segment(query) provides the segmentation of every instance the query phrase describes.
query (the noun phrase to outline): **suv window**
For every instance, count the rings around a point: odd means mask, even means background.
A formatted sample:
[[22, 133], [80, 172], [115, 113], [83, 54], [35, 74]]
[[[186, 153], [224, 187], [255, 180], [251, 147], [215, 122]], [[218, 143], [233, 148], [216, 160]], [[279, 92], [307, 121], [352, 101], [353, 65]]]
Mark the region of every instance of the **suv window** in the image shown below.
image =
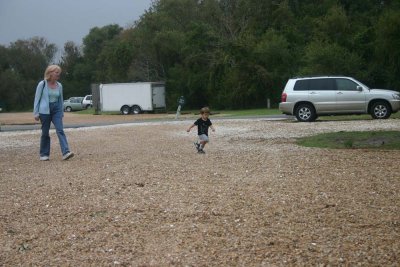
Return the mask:
[[296, 91], [307, 91], [308, 89], [308, 80], [297, 80], [295, 84], [293, 90]]
[[331, 90], [329, 91], [336, 90], [336, 87], [334, 79], [310, 79], [309, 82], [309, 90], [314, 91], [326, 91]]
[[310, 79], [300, 80], [296, 81], [296, 82], [293, 89], [295, 91], [305, 91], [309, 90], [314, 91], [319, 91], [336, 90], [336, 87], [334, 79], [327, 78], [323, 78], [321, 79]]
[[350, 80], [346, 79], [336, 79], [336, 82], [338, 90], [343, 91], [357, 91], [357, 86], [359, 85]]

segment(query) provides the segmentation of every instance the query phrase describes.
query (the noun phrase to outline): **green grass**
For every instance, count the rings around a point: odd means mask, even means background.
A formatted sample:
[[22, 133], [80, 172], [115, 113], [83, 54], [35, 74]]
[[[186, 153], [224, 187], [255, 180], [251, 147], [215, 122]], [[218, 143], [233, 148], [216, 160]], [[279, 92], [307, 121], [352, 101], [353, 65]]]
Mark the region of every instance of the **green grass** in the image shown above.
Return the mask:
[[[235, 110], [211, 110], [211, 115], [226, 116], [234, 117], [247, 116], [253, 116], [274, 115], [278, 115], [283, 114], [277, 109], [269, 109], [263, 108], [265, 109], [255, 109]], [[197, 115], [199, 114], [199, 110], [186, 110], [184, 109], [180, 111], [183, 114], [193, 114]], [[169, 111], [169, 113], [174, 113], [177, 111]]]
[[[364, 115], [352, 115], [334, 116], [324, 116], [318, 117], [317, 121], [318, 120], [321, 121], [341, 121], [360, 120], [373, 120], [371, 116], [366, 114], [362, 114]], [[400, 112], [398, 112], [396, 113], [391, 115], [390, 118], [391, 119], [400, 119]]]
[[219, 110], [212, 111], [213, 114], [217, 114], [218, 113], [222, 115], [231, 116], [256, 116], [261, 115], [259, 116], [266, 115], [278, 115], [283, 113], [278, 110], [279, 109], [269, 109], [263, 108], [265, 109], [258, 109], [238, 110], [225, 110], [217, 111]]
[[[257, 109], [235, 110], [211, 110], [212, 115], [240, 117], [241, 116], [253, 116], [274, 115], [278, 115], [283, 114], [277, 109], [269, 109], [263, 108], [265, 109]], [[356, 115], [334, 116], [322, 116], [317, 119], [319, 121], [340, 121], [363, 120], [372, 120], [371, 116], [367, 114], [363, 115]], [[180, 114], [194, 114], [198, 115], [200, 110], [187, 110], [183, 109]], [[75, 113], [82, 114], [94, 114], [95, 112], [94, 107], [90, 109], [79, 111]], [[101, 112], [101, 114], [106, 115], [120, 115], [120, 112]], [[391, 115], [390, 119], [400, 119], [400, 112]], [[169, 114], [175, 114], [176, 111], [168, 111]]]
[[400, 149], [400, 131], [367, 131], [363, 132], [337, 132], [321, 134], [313, 136], [301, 138], [297, 139], [297, 144], [308, 147], [330, 148], [335, 149]]
[[[251, 116], [274, 115], [279, 115], [283, 113], [277, 109], [268, 109], [259, 109], [237, 110], [212, 110], [212, 114], [217, 114], [225, 116]], [[362, 115], [354, 115], [332, 116], [322, 116], [318, 117], [318, 121], [340, 121], [363, 120], [372, 120], [372, 117], [368, 114], [364, 114]], [[400, 119], [400, 111], [391, 115], [390, 119]], [[182, 112], [197, 114], [200, 112], [196, 110], [192, 110], [188, 111], [183, 110]]]
[[[249, 116], [276, 115], [283, 114], [277, 109], [249, 109], [247, 110], [213, 110], [211, 111], [212, 115], [229, 116]], [[94, 114], [95, 110], [92, 108], [84, 110], [75, 112], [75, 113], [80, 114]], [[183, 109], [182, 111], [181, 109], [181, 114], [199, 114], [199, 110], [187, 110]], [[101, 112], [101, 114], [106, 115], [118, 115], [121, 113], [119, 112]], [[168, 111], [169, 114], [174, 114], [177, 112], [175, 111]]]
[[[93, 115], [95, 114], [95, 110], [94, 108], [90, 108], [88, 109], [83, 110], [79, 111], [77, 111], [74, 113], [81, 114], [89, 114]], [[98, 114], [105, 115], [119, 115], [122, 113], [118, 112], [101, 112]]]

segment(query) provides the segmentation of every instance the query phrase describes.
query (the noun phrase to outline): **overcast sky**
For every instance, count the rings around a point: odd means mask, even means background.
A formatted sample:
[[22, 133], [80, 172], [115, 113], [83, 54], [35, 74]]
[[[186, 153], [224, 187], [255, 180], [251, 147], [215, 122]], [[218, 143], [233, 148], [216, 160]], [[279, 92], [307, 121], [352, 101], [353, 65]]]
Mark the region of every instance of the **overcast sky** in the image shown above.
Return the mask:
[[46, 38], [51, 43], [55, 43], [61, 51], [64, 45], [68, 41], [73, 41], [78, 45], [82, 45], [82, 40], [89, 32], [92, 27], [100, 27], [111, 24], [117, 24], [124, 28], [130, 25], [135, 21], [139, 19], [143, 13], [151, 7], [152, 0], [63, 0], [59, 1], [55, 0], [0, 0], [0, 44], [7, 46], [11, 43], [19, 39], [27, 39], [37, 36]]

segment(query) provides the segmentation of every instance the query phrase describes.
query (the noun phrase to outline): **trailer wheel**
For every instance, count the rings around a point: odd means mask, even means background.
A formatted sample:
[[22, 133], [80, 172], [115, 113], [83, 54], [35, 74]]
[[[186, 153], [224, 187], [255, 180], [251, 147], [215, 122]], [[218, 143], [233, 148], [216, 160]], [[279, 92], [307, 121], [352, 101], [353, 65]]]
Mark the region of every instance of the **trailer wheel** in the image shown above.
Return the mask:
[[140, 107], [136, 105], [135, 105], [133, 106], [132, 107], [132, 113], [136, 115], [136, 114], [140, 114], [142, 111]]
[[125, 105], [121, 107], [121, 114], [126, 115], [128, 115], [130, 112], [130, 107], [127, 105]]

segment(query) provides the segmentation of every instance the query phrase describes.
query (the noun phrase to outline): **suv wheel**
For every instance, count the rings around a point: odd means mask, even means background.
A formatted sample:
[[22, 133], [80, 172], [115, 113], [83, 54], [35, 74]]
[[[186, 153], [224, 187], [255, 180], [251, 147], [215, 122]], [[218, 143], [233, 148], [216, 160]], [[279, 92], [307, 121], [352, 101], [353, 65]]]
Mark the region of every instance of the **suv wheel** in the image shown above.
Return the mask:
[[374, 103], [371, 108], [371, 114], [372, 118], [377, 119], [385, 119], [389, 118], [391, 114], [391, 110], [389, 106], [386, 102], [379, 101], [379, 102]]
[[316, 117], [316, 113], [312, 105], [304, 103], [305, 104], [299, 104], [297, 108], [296, 107], [295, 115], [298, 121], [303, 122], [310, 122], [315, 121]]

